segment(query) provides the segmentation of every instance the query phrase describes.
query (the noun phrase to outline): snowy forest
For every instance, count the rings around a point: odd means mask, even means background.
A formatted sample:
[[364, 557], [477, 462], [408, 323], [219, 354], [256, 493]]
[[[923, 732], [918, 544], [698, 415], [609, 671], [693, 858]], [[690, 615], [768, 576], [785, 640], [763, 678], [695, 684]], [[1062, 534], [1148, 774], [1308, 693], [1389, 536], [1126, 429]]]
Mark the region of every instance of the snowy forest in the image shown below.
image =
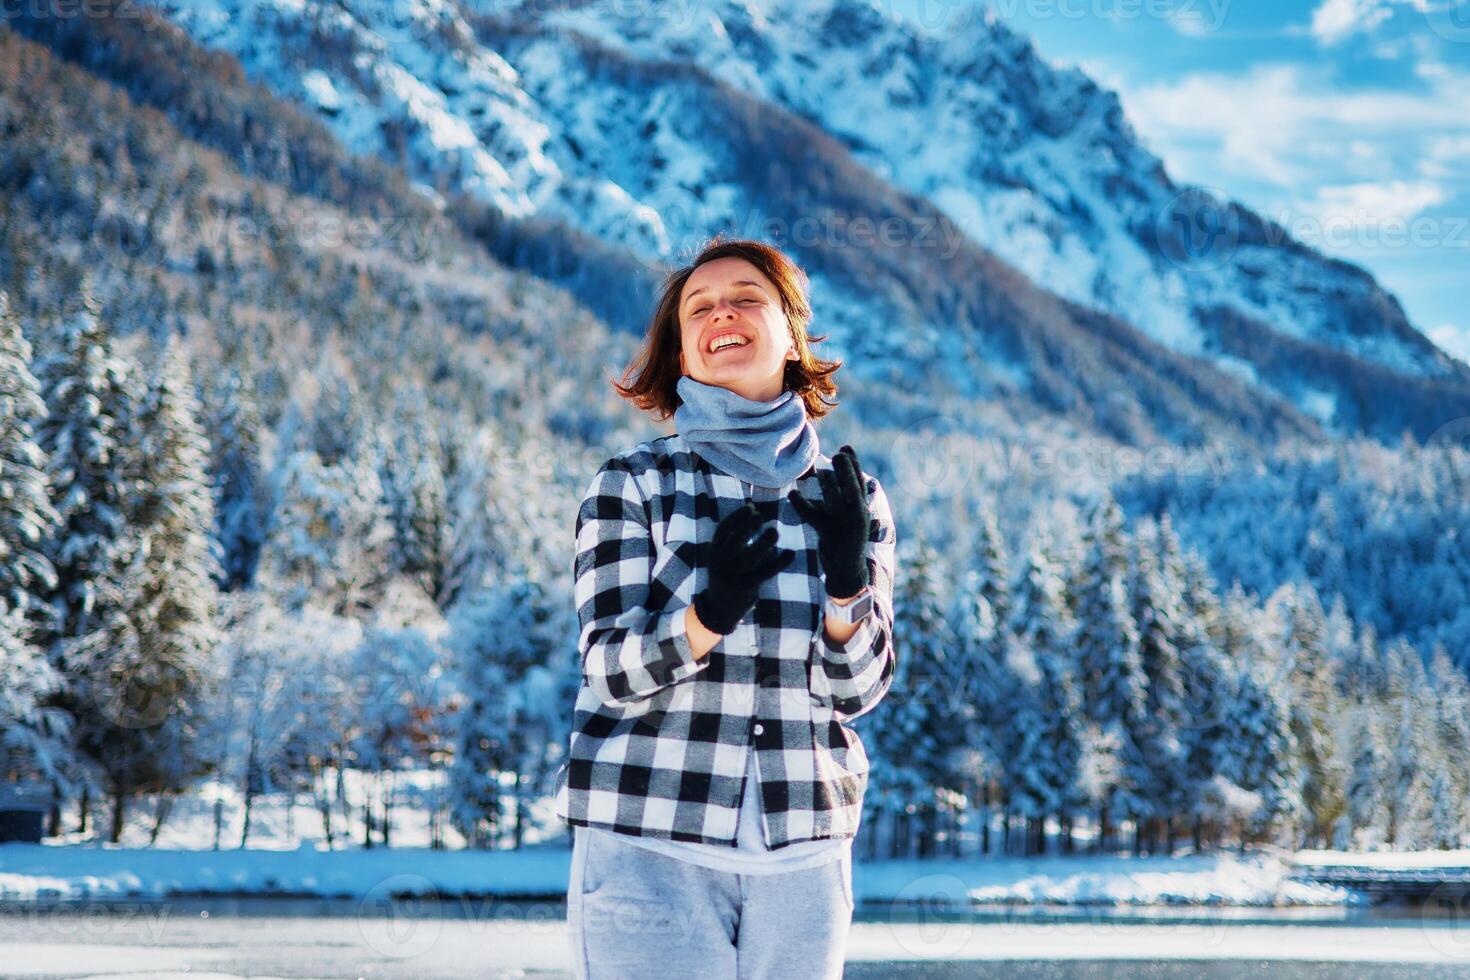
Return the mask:
[[[0, 691], [0, 780], [42, 788], [49, 834], [117, 842], [125, 827], [146, 821], [155, 840], [184, 800], [213, 807], [215, 847], [246, 847], [263, 837], [252, 817], [268, 798], [302, 800], [328, 847], [392, 847], [418, 807], [434, 848], [514, 848], [559, 832], [546, 815], [580, 680], [572, 590], [573, 521], [586, 482], [608, 456], [662, 431], [618, 399], [607, 382], [630, 360], [659, 270], [544, 215], [517, 222], [449, 186], [413, 184], [384, 161], [346, 154], [321, 123], [246, 80], [240, 64], [150, 20], [21, 15], [0, 31]], [[915, 356], [886, 322], [841, 344], [840, 407], [819, 429], [824, 451], [850, 441], [888, 490], [898, 534], [894, 687], [875, 709], [853, 721], [872, 763], [858, 852], [871, 856], [1204, 850], [1255, 842], [1407, 851], [1462, 844], [1470, 815], [1470, 455], [1440, 389], [1421, 384], [1406, 413], [1425, 425], [1399, 442], [1305, 428], [1276, 401], [1156, 347], [1122, 325], [1065, 307], [992, 259], [945, 268], [926, 255], [849, 254], [851, 277], [936, 306], [894, 305], [922, 322]], [[1125, 467], [1123, 453], [1164, 445], [1180, 462], [1211, 432], [1231, 443], [1214, 468]], [[1113, 463], [1101, 473], [1050, 472], [1005, 461], [1084, 447]], [[976, 364], [1019, 379], [1016, 388], [948, 384]], [[934, 326], [967, 316], [991, 332], [960, 348]], [[955, 450], [969, 469], [931, 474], [937, 446]], [[816, 248], [801, 259], [841, 283], [836, 257]], [[1393, 401], [1387, 390], [1365, 374], [1367, 401]], [[877, 198], [860, 182], [851, 207]]]
[[[210, 780], [236, 786], [246, 816], [237, 846], [248, 843], [251, 799], [285, 791], [314, 800], [327, 841], [343, 832], [343, 773], [353, 771], [370, 784], [364, 844], [391, 845], [396, 779], [414, 770], [442, 772], [444, 792], [433, 816], [438, 846], [518, 846], [532, 802], [551, 792], [578, 681], [566, 517], [576, 500], [525, 492], [537, 483], [537, 451], [508, 445], [493, 425], [455, 426], [422, 400], [373, 423], [348, 359], [326, 355], [265, 414], [256, 393], [272, 386], [227, 365], [200, 379], [178, 338], [116, 337], [85, 287], [76, 312], [41, 330], [0, 304], [0, 426], [4, 700], [0, 704], [7, 779], [42, 779], [54, 789], [53, 834], [66, 811], [116, 840], [130, 804], [148, 794], [161, 825], [170, 799]], [[1233, 579], [1223, 590], [1204, 555], [1184, 546], [1167, 507], [1129, 522], [1110, 491], [1014, 536], [983, 510], [964, 546], [945, 553], [901, 516], [896, 608], [897, 681], [876, 710], [855, 720], [872, 760], [863, 845], [871, 856], [957, 853], [967, 825], [980, 853], [1130, 849], [1152, 853], [1263, 840], [1351, 848], [1457, 847], [1470, 803], [1470, 683], [1443, 639], [1420, 646], [1351, 615], [1345, 562], [1328, 547], [1310, 571], [1261, 595]], [[1465, 580], [1455, 539], [1441, 537], [1414, 581]], [[1438, 457], [1447, 476], [1467, 473], [1461, 448]], [[1463, 605], [1434, 590], [1451, 615]]]

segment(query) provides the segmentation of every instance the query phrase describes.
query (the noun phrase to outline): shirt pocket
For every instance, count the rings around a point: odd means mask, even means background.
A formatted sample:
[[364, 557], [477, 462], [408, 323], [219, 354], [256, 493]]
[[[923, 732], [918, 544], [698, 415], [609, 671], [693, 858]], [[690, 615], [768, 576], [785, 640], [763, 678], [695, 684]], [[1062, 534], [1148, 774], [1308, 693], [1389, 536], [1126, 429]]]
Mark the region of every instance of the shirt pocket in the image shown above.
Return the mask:
[[[647, 735], [682, 738], [688, 736], [690, 719], [695, 703], [696, 685], [709, 682], [696, 675], [663, 688], [653, 694], [649, 701], [647, 709], [635, 719], [633, 729]], [[709, 653], [715, 655], [719, 645]]]
[[859, 735], [839, 719], [832, 708], [814, 703], [811, 707], [811, 723], [818, 778], [834, 783], [846, 783], [845, 776], [856, 780], [855, 786], [864, 786], [870, 766], [865, 748]]

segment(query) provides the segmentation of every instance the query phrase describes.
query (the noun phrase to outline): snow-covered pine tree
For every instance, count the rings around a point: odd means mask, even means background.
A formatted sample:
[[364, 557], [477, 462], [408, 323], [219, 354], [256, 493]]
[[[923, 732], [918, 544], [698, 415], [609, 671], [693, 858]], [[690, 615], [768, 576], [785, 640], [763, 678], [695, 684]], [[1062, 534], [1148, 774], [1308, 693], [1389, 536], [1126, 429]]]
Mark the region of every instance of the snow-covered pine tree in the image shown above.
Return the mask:
[[1383, 655], [1386, 686], [1385, 700], [1396, 709], [1412, 707], [1416, 709], [1428, 703], [1432, 693], [1429, 686], [1428, 672], [1418, 652], [1406, 638], [1398, 637], [1383, 648]]
[[1245, 591], [1237, 579], [1225, 592], [1220, 620], [1222, 642], [1220, 648], [1228, 661], [1236, 665], [1253, 665], [1264, 671], [1275, 669], [1275, 663], [1267, 654], [1268, 637], [1266, 617], [1253, 596]]
[[[1048, 758], [1048, 746], [1045, 740], [1047, 726], [1042, 696], [1045, 684], [1035, 659], [1011, 633], [1007, 632], [1007, 672], [1013, 679], [1005, 711], [1004, 728], [997, 734], [1005, 747], [1002, 763], [1001, 789], [1005, 807], [1005, 853], [1040, 853], [1038, 829], [1054, 801], [1051, 776], [1054, 769]], [[1021, 817], [1019, 847], [1012, 835], [1014, 820]]]
[[32, 624], [27, 620], [24, 608], [6, 608], [0, 603], [0, 779], [7, 781], [41, 779], [69, 788], [73, 766], [69, 748], [70, 714], [48, 703], [61, 687], [61, 677], [48, 662], [44, 652], [31, 642]]
[[130, 521], [141, 541], [126, 578], [130, 626], [137, 636], [139, 661], [113, 665], [127, 673], [130, 706], [142, 704], [137, 695], [147, 693], [147, 709], [127, 719], [129, 731], [140, 729], [164, 782], [181, 789], [198, 765], [190, 750], [207, 689], [219, 680], [215, 659], [218, 561], [210, 531], [214, 523], [213, 500], [207, 474], [209, 447], [201, 426], [189, 365], [180, 342], [171, 336], [161, 352], [137, 417], [142, 443], [135, 495], [128, 503]]
[[388, 517], [394, 532], [391, 561], [394, 571], [415, 581], [430, 596], [442, 604], [449, 572], [450, 553], [453, 544], [449, 534], [448, 500], [442, 464], [443, 454], [440, 434], [420, 396], [411, 402], [402, 395], [383, 449], [379, 470]]
[[1429, 835], [1429, 781], [1435, 758], [1438, 731], [1433, 723], [1436, 692], [1431, 689], [1428, 671], [1418, 651], [1401, 635], [1383, 647], [1387, 693], [1382, 707], [1388, 720], [1391, 748], [1386, 762], [1387, 808], [1387, 840], [1398, 850], [1414, 849], [1425, 845]]
[[307, 602], [320, 602], [338, 615], [351, 615], [370, 608], [379, 600], [391, 573], [389, 558], [393, 532], [383, 500], [376, 467], [371, 460], [347, 456], [327, 465], [312, 449], [298, 449], [284, 453], [272, 475], [271, 521], [263, 551], [260, 572], [262, 584], [276, 592], [287, 609], [298, 609]]
[[990, 607], [997, 622], [1003, 626], [1008, 622], [1011, 614], [1010, 577], [1011, 572], [1004, 540], [993, 511], [986, 509], [980, 518], [973, 569], [976, 574], [972, 586], [976, 595], [984, 600]]
[[218, 576], [218, 554], [208, 531], [214, 524], [214, 503], [208, 475], [210, 446], [200, 421], [200, 409], [182, 342], [171, 336], [160, 354], [138, 417], [143, 443], [140, 486], [130, 505], [131, 519], [142, 535], [143, 607], [160, 638], [167, 637], [166, 646], [181, 661], [199, 662], [218, 639], [213, 629], [216, 608], [213, 583]]
[[1382, 754], [1379, 747], [1371, 710], [1365, 705], [1357, 711], [1357, 721], [1352, 730], [1355, 744], [1352, 769], [1349, 775], [1347, 790], [1348, 813], [1353, 827], [1353, 847], [1370, 851], [1382, 838], [1386, 822], [1385, 792]]
[[1349, 701], [1382, 700], [1388, 696], [1386, 669], [1386, 664], [1379, 647], [1377, 630], [1370, 621], [1359, 625], [1353, 647], [1348, 651], [1339, 671], [1339, 684], [1343, 697]]
[[[1081, 717], [1079, 696], [1073, 674], [1072, 638], [1075, 629], [1070, 619], [1062, 572], [1052, 557], [1050, 537], [1039, 528], [1033, 536], [1015, 588], [1010, 630], [1016, 639], [1015, 654], [1027, 661], [1020, 675], [1031, 678], [1032, 696], [1024, 699], [1019, 715], [1025, 723], [1010, 779], [1013, 802], [1032, 821], [1028, 852], [1039, 853], [1044, 847], [1043, 820], [1055, 814], [1066, 834], [1074, 817], [1086, 802], [1080, 780], [1082, 748], [1078, 724]], [[1070, 849], [1070, 840], [1064, 839], [1064, 847]]]
[[1453, 662], [1444, 643], [1436, 643], [1432, 649], [1429, 667], [1429, 683], [1435, 695], [1437, 740], [1451, 781], [1452, 799], [1458, 801], [1462, 821], [1466, 816], [1465, 807], [1470, 795], [1470, 750], [1470, 680]]
[[1393, 750], [1387, 766], [1386, 782], [1387, 838], [1396, 851], [1413, 850], [1423, 846], [1429, 836], [1430, 800], [1425, 752], [1418, 711], [1406, 700], [1402, 705]]
[[1228, 655], [1227, 632], [1219, 586], [1205, 558], [1195, 549], [1184, 550], [1182, 559], [1184, 570], [1184, 601], [1204, 631], [1206, 636], [1216, 650]]
[[990, 853], [990, 821], [995, 792], [1004, 773], [1003, 761], [1007, 755], [1005, 739], [1016, 683], [1007, 661], [1009, 635], [1004, 621], [997, 613], [997, 607], [1009, 608], [1007, 564], [999, 535], [989, 536], [984, 526], [994, 527], [994, 520], [983, 518], [975, 566], [961, 574], [947, 618], [954, 645], [952, 653], [962, 719], [959, 740], [963, 746], [961, 767], [969, 779], [971, 810], [978, 815], [981, 855]]
[[99, 628], [80, 645], [93, 656], [92, 705], [100, 715], [80, 730], [81, 744], [104, 772], [112, 799], [112, 840], [118, 840], [128, 799], [140, 792], [176, 793], [185, 789], [204, 768], [196, 738], [218, 677], [215, 658], [216, 562], [212, 541], [213, 505], [206, 474], [208, 447], [198, 421], [198, 407], [183, 349], [172, 339], [161, 352], [140, 403], [131, 412], [128, 442], [120, 441], [131, 493], [123, 502], [124, 517], [136, 544], [119, 581], [123, 612]]
[[1296, 747], [1284, 691], [1274, 684], [1268, 668], [1257, 659], [1242, 660], [1236, 673], [1231, 707], [1225, 723], [1233, 737], [1222, 749], [1221, 775], [1233, 785], [1257, 798], [1257, 804], [1239, 820], [1243, 838], [1266, 840], [1280, 823], [1297, 818], [1301, 809]]
[[1461, 842], [1463, 822], [1461, 806], [1455, 797], [1454, 786], [1446, 766], [1442, 764], [1435, 771], [1429, 790], [1430, 804], [1428, 843], [1432, 847], [1445, 850], [1458, 848]]
[[1164, 535], [1161, 523], [1147, 518], [1140, 523], [1133, 551], [1133, 617], [1139, 630], [1139, 655], [1146, 681], [1143, 716], [1131, 721], [1130, 740], [1134, 751], [1124, 763], [1124, 772], [1133, 774], [1132, 782], [1143, 789], [1151, 820], [1145, 840], [1151, 849], [1160, 846], [1159, 833], [1169, 831], [1168, 822], [1186, 808], [1191, 781], [1181, 732], [1186, 706], [1178, 645], [1184, 613], [1178, 583], [1182, 582], [1182, 570], [1170, 565], [1170, 557], [1160, 540]]
[[1098, 847], [1105, 848], [1111, 831], [1121, 752], [1130, 736], [1131, 720], [1143, 716], [1146, 682], [1139, 657], [1139, 635], [1132, 615], [1127, 583], [1128, 548], [1122, 510], [1106, 491], [1094, 506], [1084, 527], [1082, 559], [1071, 587], [1076, 595], [1077, 621], [1074, 649], [1081, 692], [1081, 711], [1086, 724], [1087, 785], [1098, 812]]
[[310, 419], [307, 448], [315, 452], [325, 467], [354, 462], [365, 455], [372, 435], [357, 384], [337, 363], [341, 355], [331, 348], [325, 348], [314, 374], [319, 389]]
[[1355, 628], [1343, 596], [1339, 593], [1334, 593], [1325, 614], [1323, 640], [1323, 648], [1332, 672], [1334, 701], [1346, 698], [1351, 685], [1346, 672], [1352, 667], [1359, 654], [1359, 647]]
[[[94, 296], [84, 291], [80, 310], [61, 325], [57, 332], [57, 348], [40, 359], [37, 371], [48, 413], [36, 436], [46, 460], [49, 486], [58, 521], [46, 551], [56, 575], [56, 584], [48, 599], [57, 611], [51, 639], [66, 641], [79, 639], [121, 612], [122, 598], [119, 581], [124, 562], [131, 556], [132, 543], [124, 506], [129, 475], [120, 468], [125, 457], [119, 445], [120, 430], [132, 422], [109, 414], [130, 382], [130, 364], [114, 354]], [[62, 643], [55, 662], [65, 678], [73, 669]]]
[[502, 797], [500, 774], [510, 769], [511, 764], [505, 705], [509, 683], [505, 676], [504, 665], [488, 657], [457, 665], [458, 681], [464, 694], [458, 720], [458, 738], [449, 775], [449, 821], [473, 849], [493, 848], [507, 819], [508, 808]]
[[1218, 644], [1225, 638], [1214, 581], [1198, 553], [1184, 553], [1167, 514], [1160, 524], [1161, 568], [1173, 577], [1180, 596], [1177, 645], [1184, 702], [1179, 722], [1187, 775], [1186, 807], [1193, 820], [1193, 839], [1196, 850], [1202, 847], [1206, 822], [1218, 815], [1218, 780], [1231, 734], [1224, 724], [1230, 710], [1235, 682], [1233, 665]]
[[932, 545], [920, 534], [910, 538], [909, 555], [900, 561], [905, 573], [894, 586], [894, 647], [901, 652], [890, 694], [864, 719], [867, 743], [882, 762], [871, 767], [879, 782], [879, 796], [902, 812], [917, 814], [922, 826], [916, 837], [921, 857], [932, 853], [936, 801], [942, 792], [964, 792], [963, 746], [956, 734], [962, 730], [964, 693], [947, 658], [952, 645], [944, 612], [939, 557]]
[[214, 495], [215, 535], [221, 549], [219, 588], [226, 592], [249, 588], [254, 584], [266, 531], [265, 467], [262, 433], [263, 423], [253, 395], [236, 369], [225, 367], [216, 376], [206, 403], [211, 406], [204, 420], [212, 450], [209, 472]]
[[526, 559], [530, 554], [521, 550], [528, 529], [512, 525], [517, 496], [532, 496], [512, 486], [505, 473], [511, 459], [509, 446], [500, 425], [493, 422], [478, 426], [461, 423], [453, 429], [452, 442], [456, 465], [448, 480], [447, 499], [453, 544], [449, 559], [445, 598], [451, 603], [462, 595], [531, 574]]
[[1268, 602], [1281, 624], [1278, 645], [1292, 694], [1292, 725], [1301, 755], [1302, 794], [1307, 842], [1328, 843], [1335, 823], [1346, 809], [1345, 764], [1338, 756], [1338, 747], [1334, 732], [1334, 719], [1338, 714], [1334, 664], [1329, 662], [1326, 647], [1326, 614], [1311, 583], [1292, 583], [1281, 585]]
[[1309, 579], [1323, 596], [1340, 594], [1349, 577], [1347, 555], [1339, 510], [1333, 487], [1325, 487], [1316, 493], [1302, 548], [1301, 563]]
[[494, 439], [489, 429], [478, 429], [461, 420], [453, 420], [444, 438], [446, 457], [453, 463], [446, 471], [446, 517], [450, 544], [439, 602], [442, 608], [449, 609], [462, 598], [503, 579], [496, 571], [496, 557], [503, 546], [499, 539], [503, 534], [493, 507], [485, 497], [490, 490], [489, 469]]
[[[450, 610], [448, 640], [461, 707], [454, 758], [449, 774], [451, 822], [473, 847], [492, 847], [510, 821], [515, 844], [520, 844], [531, 799], [554, 770], [581, 670], [575, 656], [575, 625], [567, 616], [572, 604], [564, 597], [531, 580], [513, 580], [499, 587], [469, 593]], [[512, 779], [510, 788], [503, 787], [503, 776]]]
[[[545, 582], [561, 574], [566, 559], [555, 543], [563, 538], [561, 526], [563, 507], [576, 505], [562, 497], [555, 474], [556, 456], [565, 454], [564, 448], [535, 441], [512, 442], [512, 427], [493, 422], [471, 425], [461, 421], [446, 442], [455, 465], [446, 476], [451, 546], [446, 583], [441, 605], [449, 605], [463, 593], [522, 577]], [[538, 492], [527, 492], [527, 486], [536, 486]]]
[[[51, 700], [73, 718], [72, 739], [79, 766], [103, 743], [114, 725], [112, 707], [122, 702], [121, 673], [111, 668], [119, 654], [110, 639], [126, 628], [127, 596], [123, 578], [137, 546], [135, 530], [128, 524], [127, 497], [131, 491], [136, 445], [130, 384], [137, 370], [114, 350], [97, 301], [84, 278], [78, 310], [64, 320], [52, 334], [36, 368], [48, 414], [37, 432], [37, 441], [45, 457], [51, 500], [59, 518], [45, 547], [56, 582], [45, 599], [51, 608], [38, 639], [63, 683]], [[81, 780], [81, 830], [87, 830], [91, 795], [90, 781]], [[115, 809], [112, 830], [121, 832], [121, 812]]]
[[43, 623], [49, 609], [44, 596], [57, 585], [55, 571], [46, 555], [46, 546], [60, 519], [49, 498], [45, 457], [34, 436], [48, 414], [38, 381], [32, 373], [32, 347], [23, 332], [19, 318], [11, 311], [7, 294], [0, 290], [0, 613], [18, 609], [32, 623]]

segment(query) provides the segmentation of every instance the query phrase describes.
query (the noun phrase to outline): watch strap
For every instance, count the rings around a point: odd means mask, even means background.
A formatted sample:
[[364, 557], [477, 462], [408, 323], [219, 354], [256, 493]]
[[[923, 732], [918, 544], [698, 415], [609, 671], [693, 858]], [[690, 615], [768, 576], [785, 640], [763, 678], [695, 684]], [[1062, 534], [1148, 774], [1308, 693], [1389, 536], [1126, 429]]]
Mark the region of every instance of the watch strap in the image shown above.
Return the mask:
[[826, 616], [837, 622], [850, 625], [858, 622], [871, 613], [873, 605], [873, 594], [871, 585], [864, 587], [852, 601], [844, 605], [838, 603], [830, 596], [826, 597], [824, 612]]

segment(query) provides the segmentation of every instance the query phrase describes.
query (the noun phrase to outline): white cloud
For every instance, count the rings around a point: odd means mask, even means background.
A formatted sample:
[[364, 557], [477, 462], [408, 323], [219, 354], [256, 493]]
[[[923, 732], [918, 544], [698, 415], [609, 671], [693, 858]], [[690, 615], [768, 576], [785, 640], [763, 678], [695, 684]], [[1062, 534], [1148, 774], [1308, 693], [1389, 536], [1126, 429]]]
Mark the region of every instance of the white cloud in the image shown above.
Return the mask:
[[1378, 26], [1391, 18], [1395, 12], [1395, 8], [1408, 7], [1421, 14], [1443, 11], [1447, 5], [1452, 6], [1461, 0], [1323, 0], [1313, 11], [1309, 31], [1321, 43], [1329, 47], [1356, 33], [1371, 34]]
[[1379, 183], [1369, 182], [1319, 187], [1312, 199], [1298, 205], [1298, 210], [1328, 226], [1351, 228], [1373, 228], [1389, 220], [1407, 220], [1446, 200], [1445, 191], [1438, 185], [1427, 181], [1413, 182], [1399, 180]]
[[1126, 76], [1112, 61], [1106, 59], [1094, 57], [1087, 57], [1076, 61], [1076, 67], [1103, 87], [1116, 92], [1122, 92], [1126, 90], [1128, 83]]
[[1189, 7], [1175, 10], [1169, 10], [1166, 15], [1169, 25], [1182, 36], [1192, 38], [1205, 38], [1220, 27], [1223, 17], [1216, 17], [1213, 22], [1205, 9]]
[[1427, 335], [1435, 344], [1448, 353], [1464, 361], [1470, 362], [1470, 328], [1445, 323], [1427, 330]]
[[1325, 45], [1332, 45], [1359, 31], [1369, 31], [1392, 15], [1390, 0], [1324, 0], [1313, 12], [1311, 20], [1311, 30], [1314, 37]]
[[1424, 178], [1441, 179], [1463, 178], [1470, 166], [1470, 134], [1438, 136], [1430, 141], [1426, 155], [1419, 163], [1419, 172]]
[[1470, 74], [1436, 64], [1421, 74], [1428, 92], [1376, 88], [1340, 89], [1322, 70], [1290, 62], [1256, 64], [1243, 73], [1195, 72], [1176, 80], [1146, 85], [1128, 92], [1123, 102], [1136, 129], [1164, 154], [1172, 170], [1185, 179], [1201, 180], [1203, 171], [1264, 181], [1299, 191], [1353, 175], [1343, 167], [1368, 160], [1352, 146], [1368, 141], [1415, 156], [1426, 155], [1423, 147], [1435, 140], [1470, 136]]

